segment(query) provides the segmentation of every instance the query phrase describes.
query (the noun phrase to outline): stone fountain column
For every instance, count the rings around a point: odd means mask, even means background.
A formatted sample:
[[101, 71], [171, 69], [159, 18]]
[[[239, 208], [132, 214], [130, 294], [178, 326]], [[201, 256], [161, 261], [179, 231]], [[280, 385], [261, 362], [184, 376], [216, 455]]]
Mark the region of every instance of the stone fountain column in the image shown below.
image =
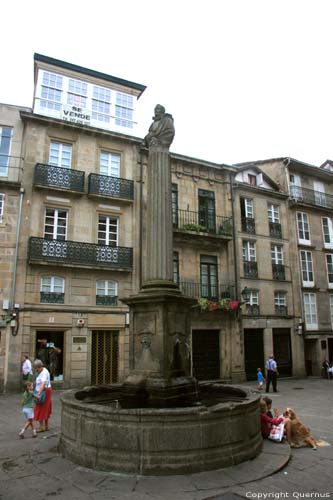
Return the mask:
[[143, 284], [139, 293], [126, 300], [130, 308], [130, 332], [131, 372], [123, 386], [128, 395], [140, 399], [146, 399], [149, 405], [168, 406], [191, 402], [197, 398], [197, 382], [190, 374], [191, 369], [190, 348], [190, 309], [196, 301], [182, 295], [177, 285], [173, 281], [173, 236], [172, 223], [171, 172], [169, 151], [174, 135], [173, 117], [165, 111], [164, 106], [156, 105], [154, 120], [144, 141], [144, 145], [148, 147], [147, 198], [147, 208], [144, 222], [146, 233], [143, 249]]

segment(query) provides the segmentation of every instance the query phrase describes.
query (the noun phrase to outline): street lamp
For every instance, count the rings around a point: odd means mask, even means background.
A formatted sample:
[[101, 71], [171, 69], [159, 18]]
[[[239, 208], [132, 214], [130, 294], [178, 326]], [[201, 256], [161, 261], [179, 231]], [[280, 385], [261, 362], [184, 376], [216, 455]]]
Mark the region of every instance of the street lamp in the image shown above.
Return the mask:
[[247, 303], [249, 301], [251, 293], [251, 290], [245, 286], [241, 293], [242, 299], [243, 299], [243, 303]]

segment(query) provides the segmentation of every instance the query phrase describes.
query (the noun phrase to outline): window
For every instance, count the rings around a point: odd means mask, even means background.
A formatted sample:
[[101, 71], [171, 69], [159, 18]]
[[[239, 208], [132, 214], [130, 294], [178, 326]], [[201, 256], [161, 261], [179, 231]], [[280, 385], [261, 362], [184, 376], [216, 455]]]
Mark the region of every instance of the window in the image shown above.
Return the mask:
[[207, 232], [211, 232], [216, 233], [215, 200], [215, 193], [207, 190], [199, 189], [198, 192], [199, 219], [199, 225], [204, 227]]
[[96, 305], [105, 305], [112, 306], [110, 305], [117, 306], [118, 287], [118, 283], [116, 281], [108, 280], [98, 280], [96, 283]]
[[172, 184], [172, 219], [173, 227], [178, 227], [178, 188], [177, 184]]
[[323, 217], [322, 220], [322, 224], [324, 243], [324, 247], [327, 248], [333, 249], [333, 232], [332, 219], [331, 219], [327, 217]]
[[115, 124], [126, 127], [131, 128], [133, 127], [133, 96], [118, 92], [116, 93], [115, 116]]
[[43, 77], [41, 91], [41, 99], [40, 103], [41, 107], [47, 108], [52, 110], [61, 111], [62, 87], [63, 80], [62, 76], [47, 72], [43, 72]]
[[249, 241], [243, 241], [242, 250], [243, 261], [244, 269], [244, 276], [250, 278], [254, 278], [258, 277], [258, 272], [256, 258], [256, 246], [255, 242]]
[[312, 252], [308, 251], [300, 251], [300, 255], [301, 267], [303, 286], [306, 287], [313, 287], [314, 285], [314, 276], [313, 269], [312, 256]]
[[241, 196], [240, 200], [242, 231], [254, 234], [255, 232], [255, 225], [253, 205], [253, 199], [243, 198]]
[[206, 298], [210, 300], [218, 300], [218, 280], [217, 261], [217, 257], [213, 256], [206, 256], [202, 255], [200, 258], [200, 275], [201, 293], [201, 297]]
[[69, 78], [68, 87], [67, 102], [68, 104], [81, 107], [86, 108], [87, 104], [87, 90], [88, 86], [87, 83], [78, 80], [70, 79]]
[[278, 314], [283, 315], [287, 315], [286, 295], [286, 293], [282, 291], [277, 291], [274, 293], [274, 297], [275, 313]]
[[318, 328], [317, 320], [316, 299], [316, 295], [313, 293], [305, 293], [303, 294], [304, 304], [305, 319], [306, 329], [309, 330], [314, 330]]
[[273, 245], [275, 244], [271, 245], [271, 253], [272, 267], [273, 279], [282, 280], [286, 279], [285, 278], [285, 270], [283, 262], [283, 247], [279, 245]]
[[298, 212], [297, 215], [298, 238], [300, 244], [309, 245], [310, 245], [311, 242], [310, 237], [310, 230], [309, 226], [308, 217], [306, 213]]
[[105, 175], [113, 177], [119, 177], [120, 175], [120, 154], [106, 152], [102, 151], [100, 154], [100, 173], [101, 175]]
[[41, 277], [40, 294], [40, 299], [41, 303], [64, 303], [64, 290], [65, 280], [61, 277], [52, 276], [50, 277]]
[[44, 238], [50, 240], [55, 239], [63, 241], [67, 239], [67, 214], [68, 214], [66, 210], [47, 208], [45, 213], [44, 234]]
[[92, 118], [99, 121], [110, 123], [111, 103], [111, 90], [101, 87], [93, 86], [92, 111]]
[[326, 262], [327, 270], [328, 284], [329, 288], [333, 288], [333, 254], [326, 254]]
[[258, 291], [254, 290], [250, 290], [248, 298], [246, 302], [246, 314], [250, 316], [258, 316], [260, 311], [259, 306], [259, 295]]
[[326, 202], [326, 198], [324, 185], [323, 183], [318, 181], [314, 181], [314, 185], [315, 203], [316, 205], [325, 206], [327, 206]]
[[11, 145], [12, 133], [12, 128], [8, 127], [0, 127], [0, 176], [7, 176], [8, 174], [9, 158]]
[[178, 284], [179, 284], [179, 253], [176, 251], [174, 251], [173, 254], [173, 281]]
[[252, 174], [248, 174], [248, 180], [249, 184], [256, 186], [257, 184], [257, 176]]
[[267, 210], [268, 210], [269, 232], [271, 237], [278, 238], [282, 238], [282, 233], [280, 221], [279, 206], [272, 204], [268, 204]]
[[292, 198], [298, 201], [302, 201], [303, 200], [303, 196], [301, 184], [301, 179], [299, 175], [295, 174], [290, 174], [290, 194], [291, 198]]
[[50, 146], [49, 159], [49, 164], [53, 166], [61, 167], [66, 168], [71, 168], [72, 145], [55, 142], [51, 142]]
[[118, 243], [118, 218], [114, 217], [99, 215], [98, 224], [98, 245], [116, 246]]
[[329, 300], [330, 312], [330, 316], [332, 327], [333, 325], [333, 295], [329, 295]]
[[4, 222], [3, 221], [4, 210], [4, 206], [5, 194], [1, 193], [0, 194], [0, 223]]

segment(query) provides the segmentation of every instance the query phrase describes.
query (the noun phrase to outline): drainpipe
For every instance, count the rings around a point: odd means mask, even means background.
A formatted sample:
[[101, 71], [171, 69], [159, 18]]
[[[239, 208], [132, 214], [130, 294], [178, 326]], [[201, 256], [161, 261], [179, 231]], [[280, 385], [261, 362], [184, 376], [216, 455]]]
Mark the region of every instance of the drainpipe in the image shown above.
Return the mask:
[[16, 230], [15, 255], [14, 253], [14, 267], [12, 285], [11, 296], [11, 300], [10, 304], [12, 309], [14, 308], [15, 301], [16, 285], [17, 267], [18, 257], [19, 235], [22, 213], [23, 197], [25, 192], [24, 188], [20, 188], [20, 192], [19, 209], [17, 225]]
[[231, 204], [232, 212], [232, 216], [233, 238], [233, 245], [234, 263], [234, 267], [235, 289], [235, 297], [237, 301], [239, 299], [238, 272], [238, 254], [237, 250], [236, 233], [236, 226], [235, 217], [234, 202], [233, 179], [233, 178], [232, 174], [229, 174], [230, 186]]

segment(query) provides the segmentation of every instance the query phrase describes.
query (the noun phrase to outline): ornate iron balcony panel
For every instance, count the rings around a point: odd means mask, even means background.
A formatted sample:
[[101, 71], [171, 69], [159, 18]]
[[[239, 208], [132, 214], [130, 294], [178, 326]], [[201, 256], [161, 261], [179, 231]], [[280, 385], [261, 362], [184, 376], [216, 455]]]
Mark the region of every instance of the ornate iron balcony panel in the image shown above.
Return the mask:
[[254, 317], [258, 317], [260, 314], [260, 309], [259, 305], [255, 304], [246, 304], [246, 315], [249, 316]]
[[243, 217], [241, 218], [242, 226], [242, 231], [251, 234], [255, 234], [255, 218]]
[[114, 177], [103, 175], [89, 174], [88, 179], [88, 193], [96, 195], [132, 200], [134, 199], [134, 182], [130, 180]]
[[285, 266], [281, 264], [278, 264], [272, 263], [272, 269], [273, 279], [282, 281], [285, 280]]
[[286, 316], [288, 315], [288, 310], [287, 306], [279, 305], [275, 305], [275, 312], [277, 315]]
[[244, 266], [244, 276], [248, 278], [257, 278], [258, 276], [257, 262], [255, 261], [245, 261], [243, 262]]
[[269, 232], [271, 237], [281, 239], [282, 237], [282, 231], [281, 224], [279, 223], [273, 222], [269, 222]]
[[41, 291], [40, 294], [40, 302], [43, 303], [62, 304], [64, 304], [64, 293], [49, 292], [45, 292]]
[[105, 295], [96, 295], [96, 305], [109, 306], [117, 306], [117, 302], [118, 298], [117, 296]]
[[49, 240], [41, 238], [31, 237], [29, 241], [29, 262], [40, 261], [77, 265], [93, 266], [107, 268], [132, 269], [133, 263], [133, 249], [125, 247], [100, 245], [88, 243], [57, 240]]
[[66, 190], [82, 193], [84, 192], [84, 179], [85, 173], [81, 171], [67, 168], [58, 167], [46, 164], [37, 163], [35, 167], [34, 176], [34, 185], [57, 188], [57, 189]]

